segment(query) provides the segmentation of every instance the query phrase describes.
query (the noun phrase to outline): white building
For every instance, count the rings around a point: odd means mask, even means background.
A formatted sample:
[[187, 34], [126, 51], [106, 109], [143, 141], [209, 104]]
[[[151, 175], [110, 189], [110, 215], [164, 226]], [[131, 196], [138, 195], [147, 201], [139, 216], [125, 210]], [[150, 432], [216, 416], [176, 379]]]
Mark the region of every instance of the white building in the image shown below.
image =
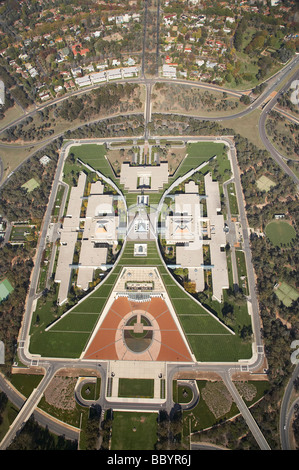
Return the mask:
[[[207, 217], [202, 216], [202, 211], [198, 187], [193, 181], [185, 184], [185, 193], [175, 195], [174, 206], [172, 209], [172, 215], [167, 215], [165, 219], [165, 239], [167, 244], [176, 244], [176, 265], [188, 269], [189, 278], [195, 285], [198, 292], [203, 291], [205, 287], [205, 278], [204, 273], [206, 269], [211, 270], [213, 291], [213, 298], [221, 303], [222, 299], [222, 290], [229, 288], [227, 264], [225, 248], [226, 242], [226, 235], [224, 229], [224, 218], [220, 210], [220, 202], [219, 185], [217, 181], [213, 181], [210, 172], [205, 177], [205, 195], [207, 210]], [[210, 265], [204, 264], [204, 246], [208, 247], [210, 255]]]
[[5, 103], [5, 86], [3, 81], [1, 79], [0, 82], [0, 105], [4, 105]]
[[92, 83], [90, 79], [89, 75], [86, 76], [75, 78], [75, 83], [80, 87], [82, 87], [92, 85]]
[[167, 64], [164, 64], [162, 69], [162, 73], [163, 77], [165, 77], [175, 79], [176, 77], [176, 72], [177, 74], [176, 68], [175, 66], [171, 66]]
[[113, 205], [114, 199], [112, 195], [103, 194], [104, 188], [103, 184], [99, 181], [91, 184], [84, 224], [83, 238], [81, 244], [77, 284], [82, 290], [87, 290], [90, 284], [93, 280], [94, 270], [98, 268], [105, 270], [108, 251], [108, 246], [117, 245], [118, 241], [118, 231], [119, 217], [115, 215], [115, 211]]
[[217, 66], [217, 62], [212, 62], [208, 60], [206, 63], [206, 67], [209, 69], [212, 69], [216, 67]]
[[80, 67], [75, 67], [77, 68], [73, 68], [72, 67], [71, 72], [73, 76], [73, 77], [77, 77], [78, 75], [82, 74], [82, 68]]
[[127, 163], [122, 163], [120, 177], [120, 184], [123, 184], [126, 189], [130, 190], [135, 191], [139, 188], [141, 190], [143, 186], [147, 185], [147, 191], [157, 191], [162, 189], [164, 184], [168, 183], [168, 163], [163, 161], [160, 165], [152, 166], [132, 166]]
[[113, 69], [107, 70], [107, 76], [108, 80], [121, 79], [122, 79], [122, 70], [118, 68], [119, 69]]
[[90, 74], [90, 79], [93, 85], [94, 84], [95, 84], [107, 81], [106, 73], [103, 71], [99, 71], [101, 72], [97, 72]]
[[80, 227], [80, 217], [82, 202], [82, 196], [83, 198], [87, 178], [85, 173], [81, 171], [78, 181], [78, 185], [72, 188], [70, 194], [66, 217], [65, 217], [61, 231], [60, 244], [57, 266], [55, 277], [55, 282], [59, 283], [58, 304], [61, 305], [67, 301], [70, 286], [73, 260], [75, 247], [78, 236], [78, 231]]
[[39, 159], [41, 160], [39, 160], [42, 165], [45, 166], [49, 163], [51, 159], [46, 155], [44, 155], [44, 156]]
[[134, 66], [130, 67], [127, 67], [122, 69], [122, 72], [123, 78], [137, 77], [139, 72], [139, 71], [138, 67]]

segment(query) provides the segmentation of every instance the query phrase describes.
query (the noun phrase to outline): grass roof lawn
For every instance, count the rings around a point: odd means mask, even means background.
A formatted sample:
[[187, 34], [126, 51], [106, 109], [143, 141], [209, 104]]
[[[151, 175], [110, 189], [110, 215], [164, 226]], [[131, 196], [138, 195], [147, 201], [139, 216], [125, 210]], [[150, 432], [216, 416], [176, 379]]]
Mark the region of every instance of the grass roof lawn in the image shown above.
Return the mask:
[[158, 415], [155, 413], [144, 413], [122, 412], [114, 412], [114, 417], [112, 427], [111, 450], [154, 450], [154, 447], [157, 440], [157, 423]]
[[39, 182], [34, 178], [32, 178], [29, 180], [21, 186], [23, 188], [29, 192], [29, 193], [40, 186]]
[[267, 225], [265, 230], [266, 234], [270, 241], [273, 245], [278, 246], [286, 245], [291, 243], [295, 240], [296, 236], [296, 232], [293, 226], [287, 222], [281, 220], [277, 220], [271, 222]]
[[101, 144], [83, 144], [79, 146], [72, 146], [69, 153], [74, 154], [75, 158], [79, 158], [81, 160], [85, 163], [89, 165], [95, 170], [97, 170], [104, 174], [105, 176], [110, 178], [115, 182], [115, 176], [108, 161], [106, 157], [107, 152], [105, 146]]
[[189, 143], [187, 146], [187, 156], [184, 160], [172, 179], [171, 183], [180, 176], [185, 175], [189, 171], [197, 167], [202, 163], [207, 161], [214, 156], [217, 155], [222, 164], [222, 157], [226, 156], [226, 151], [227, 147], [223, 143], [207, 142], [197, 142], [195, 143]]
[[0, 283], [0, 302], [1, 302], [6, 299], [9, 295], [14, 289], [8, 280], [7, 278]]

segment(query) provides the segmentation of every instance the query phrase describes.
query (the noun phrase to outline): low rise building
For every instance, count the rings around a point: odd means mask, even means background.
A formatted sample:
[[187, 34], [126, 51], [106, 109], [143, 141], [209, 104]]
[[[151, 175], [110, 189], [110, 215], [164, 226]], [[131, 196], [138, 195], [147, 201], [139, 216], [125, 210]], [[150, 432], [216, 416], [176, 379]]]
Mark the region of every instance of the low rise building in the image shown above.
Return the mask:
[[88, 86], [92, 85], [92, 83], [90, 79], [89, 75], [86, 76], [75, 78], [75, 82], [77, 86], [81, 87]]
[[114, 202], [114, 198], [112, 195], [104, 194], [104, 187], [100, 180], [91, 184], [87, 207], [84, 222], [84, 229], [80, 252], [77, 286], [86, 291], [93, 280], [94, 270], [99, 268], [105, 270], [109, 246], [117, 245], [118, 241], [118, 230], [119, 218], [115, 215]]
[[95, 84], [105, 82], [107, 81], [106, 73], [103, 71], [99, 71], [101, 72], [97, 72], [90, 74], [90, 79], [92, 84]]
[[130, 66], [132, 67], [127, 67], [122, 69], [122, 74], [123, 78], [127, 78], [136, 77], [138, 76], [139, 71], [138, 67], [134, 66]]
[[1, 79], [0, 82], [0, 105], [4, 105], [5, 103], [5, 86], [3, 81]]
[[115, 69], [111, 69], [107, 70], [107, 76], [108, 80], [122, 79], [122, 70], [119, 68]]
[[146, 187], [146, 191], [157, 191], [162, 189], [164, 184], [168, 182], [168, 162], [162, 162], [158, 165], [154, 166], [132, 166], [126, 162], [121, 165], [120, 183], [124, 185], [126, 189], [133, 191], [138, 191], [143, 189]]
[[[171, 208], [171, 213], [165, 217], [165, 239], [167, 244], [176, 245], [176, 266], [180, 266], [188, 269], [189, 280], [195, 283], [197, 293], [205, 289], [205, 270], [210, 270], [212, 277], [213, 298], [220, 302], [222, 301], [223, 289], [229, 288], [227, 264], [225, 248], [226, 242], [226, 234], [224, 230], [224, 218], [221, 212], [219, 185], [217, 181], [213, 181], [210, 172], [204, 177], [205, 187], [205, 196], [199, 196], [198, 187], [193, 181], [185, 184], [185, 193], [175, 195], [174, 200], [174, 204]], [[203, 216], [201, 197], [206, 200], [207, 216]], [[204, 247], [209, 253], [210, 264], [207, 264], [204, 260]]]
[[80, 220], [82, 201], [86, 183], [86, 174], [82, 171], [79, 176], [79, 177], [77, 186], [71, 189], [70, 194], [66, 217], [64, 219], [60, 237], [60, 245], [56, 272], [55, 275], [55, 282], [59, 283], [58, 304], [61, 305], [67, 301], [70, 286], [74, 253], [78, 235], [78, 231], [80, 227]]
[[164, 64], [162, 69], [162, 73], [163, 77], [175, 79], [176, 77], [177, 72], [176, 67], [168, 65], [169, 64]]

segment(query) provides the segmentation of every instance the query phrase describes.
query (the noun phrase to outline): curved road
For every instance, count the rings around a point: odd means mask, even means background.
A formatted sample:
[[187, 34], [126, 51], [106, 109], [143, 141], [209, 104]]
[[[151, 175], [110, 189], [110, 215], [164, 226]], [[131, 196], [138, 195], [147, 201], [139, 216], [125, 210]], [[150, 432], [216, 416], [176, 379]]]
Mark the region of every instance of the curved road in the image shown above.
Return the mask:
[[292, 394], [294, 390], [294, 380], [299, 377], [299, 364], [297, 364], [290, 379], [285, 391], [282, 402], [281, 406], [280, 415], [280, 433], [281, 445], [283, 450], [291, 450], [291, 445], [289, 439], [289, 435], [294, 406], [298, 400], [291, 404], [291, 400]]
[[286, 163], [287, 158], [280, 154], [275, 148], [269, 140], [266, 131], [266, 122], [267, 116], [271, 110], [275, 107], [280, 96], [284, 93], [288, 91], [292, 82], [299, 79], [299, 71], [297, 71], [287, 82], [280, 90], [274, 98], [267, 103], [262, 112], [260, 117], [259, 124], [259, 134], [262, 140], [264, 145], [269, 152], [277, 163], [282, 169], [285, 173], [289, 175], [298, 186], [299, 184], [299, 179], [292, 171]]
[[[252, 90], [240, 91], [223, 88], [219, 86], [202, 82], [195, 82], [188, 80], [173, 80], [165, 78], [154, 78], [148, 79], [144, 77], [144, 70], [140, 78], [119, 80], [116, 83], [134, 83], [146, 85], [145, 118], [145, 139], [149, 138], [148, 126], [151, 114], [151, 91], [156, 82], [173, 83], [177, 83], [192, 87], [196, 87], [211, 90], [219, 91], [234, 95], [241, 96], [248, 93]], [[193, 117], [200, 120], [209, 121], [227, 121], [245, 116], [261, 106], [266, 99], [274, 92], [280, 82], [284, 81], [296, 68], [299, 62], [299, 56], [296, 56], [289, 64], [284, 67], [272, 77], [267, 80], [268, 86], [266, 90], [258, 97], [244, 110], [234, 114], [220, 117], [194, 116]], [[44, 109], [60, 103], [74, 96], [84, 94], [99, 87], [107, 85], [107, 83], [103, 83], [94, 86], [86, 87], [82, 90], [76, 90], [64, 96], [38, 106], [34, 109], [0, 129], [0, 134], [9, 128], [18, 124], [29, 116], [31, 116]], [[285, 158], [278, 153], [270, 143], [265, 132], [265, 123], [266, 117], [263, 112], [260, 121], [259, 128], [265, 146], [278, 163], [296, 183], [298, 179], [285, 163]], [[41, 149], [45, 147], [50, 142], [62, 136], [66, 132], [63, 132], [39, 142], [36, 145], [45, 144]], [[288, 80], [288, 86], [285, 85], [282, 90], [286, 91], [291, 83], [298, 77], [298, 72]], [[0, 157], [0, 187], [5, 183], [2, 181], [3, 173], [3, 165]], [[269, 101], [268, 106], [268, 110], [277, 104], [278, 94], [277, 97]], [[108, 117], [90, 121], [90, 124], [106, 119]], [[82, 124], [70, 129], [71, 131], [83, 126]], [[5, 147], [9, 145], [0, 143], [0, 147]], [[24, 162], [23, 162], [13, 171], [17, 171]], [[35, 144], [29, 143], [24, 146], [29, 147]], [[34, 150], [25, 161], [35, 152]], [[174, 115], [176, 113], [168, 113]]]

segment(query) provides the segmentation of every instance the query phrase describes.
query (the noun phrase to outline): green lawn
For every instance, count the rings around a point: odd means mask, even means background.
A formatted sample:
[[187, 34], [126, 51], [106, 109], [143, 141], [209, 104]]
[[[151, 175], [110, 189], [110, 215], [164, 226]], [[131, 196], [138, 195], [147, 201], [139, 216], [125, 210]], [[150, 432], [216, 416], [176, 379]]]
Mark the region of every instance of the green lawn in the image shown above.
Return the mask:
[[18, 374], [12, 374], [11, 378], [11, 382], [14, 387], [27, 398], [31, 395], [32, 391], [37, 387], [43, 378], [43, 375]]
[[74, 154], [75, 158], [79, 158], [81, 160], [85, 163], [90, 165], [94, 169], [99, 171], [108, 177], [115, 181], [115, 176], [107, 159], [106, 160], [106, 155], [107, 151], [104, 145], [92, 144], [83, 144], [79, 146], [71, 146], [70, 153]]
[[118, 397], [135, 398], [154, 398], [154, 379], [130, 379], [120, 378], [119, 380]]
[[180, 176], [185, 175], [189, 171], [197, 167], [217, 154], [218, 159], [217, 159], [219, 166], [223, 167], [224, 163], [224, 157], [226, 154], [226, 147], [223, 143], [203, 142], [197, 142], [195, 143], [191, 143], [187, 145], [187, 156], [179, 167], [175, 174], [173, 178], [169, 179], [171, 183]]
[[269, 223], [266, 227], [265, 231], [267, 236], [272, 244], [276, 246], [289, 245], [287, 244], [293, 243], [296, 237], [296, 232], [292, 225], [285, 221], [281, 220], [277, 220]]
[[230, 183], [227, 187], [229, 202], [230, 209], [231, 215], [238, 215], [239, 213], [238, 205], [235, 188], [235, 184], [234, 183]]
[[243, 292], [246, 295], [248, 295], [248, 286], [247, 273], [245, 256], [244, 252], [240, 250], [236, 250], [236, 259], [238, 274], [238, 281], [239, 287]]
[[111, 447], [111, 451], [120, 450], [154, 450], [154, 447], [157, 440], [157, 423], [158, 415], [155, 413], [144, 413], [122, 412], [114, 412], [113, 417]]
[[173, 381], [173, 399], [175, 403], [179, 403], [180, 404], [184, 403], [188, 403], [192, 400], [193, 396], [193, 392], [191, 388], [184, 384], [178, 384], [178, 382], [177, 381]]

